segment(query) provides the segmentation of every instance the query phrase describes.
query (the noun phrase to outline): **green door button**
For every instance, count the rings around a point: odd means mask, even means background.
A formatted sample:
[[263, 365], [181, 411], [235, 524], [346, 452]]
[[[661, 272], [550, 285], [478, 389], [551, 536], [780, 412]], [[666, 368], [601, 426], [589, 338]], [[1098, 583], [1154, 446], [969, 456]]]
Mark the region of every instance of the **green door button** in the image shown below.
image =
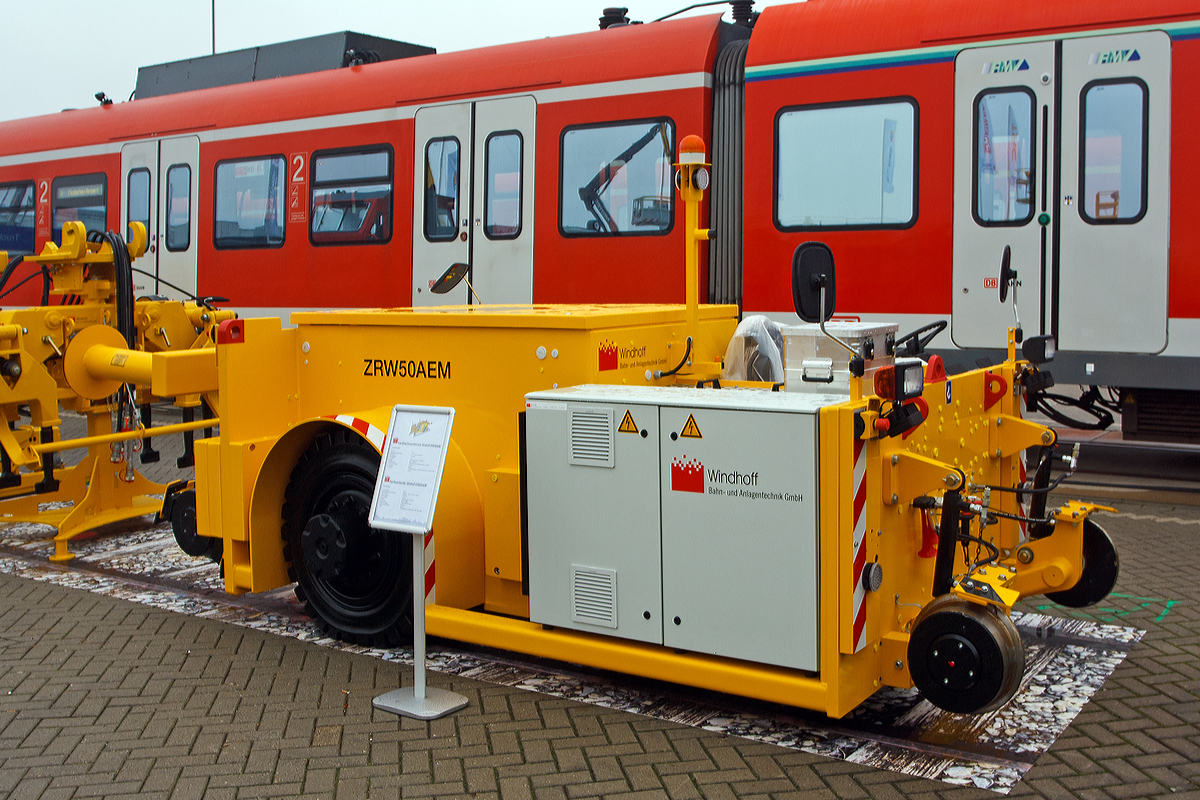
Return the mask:
[[1050, 222], [1050, 215], [1045, 212], [1038, 215], [1038, 223], [1042, 226], [1047, 226]]

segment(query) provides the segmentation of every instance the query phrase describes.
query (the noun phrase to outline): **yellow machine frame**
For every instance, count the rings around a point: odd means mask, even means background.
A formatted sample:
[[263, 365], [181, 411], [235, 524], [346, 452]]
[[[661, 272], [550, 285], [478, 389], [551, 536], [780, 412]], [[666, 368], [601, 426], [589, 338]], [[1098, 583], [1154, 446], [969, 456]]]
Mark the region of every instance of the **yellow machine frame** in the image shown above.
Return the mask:
[[[172, 398], [179, 407], [193, 409], [201, 405], [201, 395], [215, 390], [215, 354], [210, 335], [221, 320], [235, 317], [235, 312], [161, 299], [132, 302], [136, 340], [128, 343], [116, 329], [118, 284], [112, 243], [89, 240], [82, 222], [67, 222], [62, 229], [61, 246], [48, 241], [41, 254], [23, 259], [46, 269], [54, 285], [48, 295], [63, 299], [63, 304], [0, 311], [0, 357], [6, 372], [0, 383], [0, 440], [5, 468], [0, 475], [0, 520], [45, 523], [57, 527], [54, 561], [70, 560], [69, 540], [106, 524], [159, 512], [166, 487], [146, 479], [132, 464], [132, 457], [154, 436], [186, 432], [216, 424], [212, 419], [151, 428], [116, 421], [110, 397], [129, 384], [131, 401], [141, 406], [156, 398]], [[86, 417], [86, 437], [63, 441], [59, 406]], [[146, 246], [145, 226], [135, 221], [127, 253], [132, 260], [142, 256]], [[87, 455], [73, 467], [55, 467], [57, 452], [86, 447]], [[153, 354], [172, 352], [175, 358], [152, 365]], [[22, 422], [21, 408], [27, 408], [29, 423]], [[9, 264], [7, 253], [0, 253], [0, 263]]]
[[[889, 404], [854, 380], [850, 399], [819, 412], [820, 671], [811, 673], [578, 632], [551, 630], [529, 621], [529, 597], [523, 592], [520, 422], [527, 392], [588, 383], [667, 386], [719, 378], [721, 361], [738, 321], [737, 307], [698, 304], [697, 248], [708, 232], [698, 228], [697, 206], [706, 178], [702, 147], [688, 137], [682, 143], [678, 179], [686, 209], [687, 302], [680, 306], [480, 306], [296, 313], [290, 329], [274, 319], [225, 320], [216, 332], [215, 397], [221, 435], [196, 443], [196, 503], [200, 533], [222, 539], [227, 592], [264, 592], [290, 583], [297, 574], [280, 531], [295, 523], [295, 480], [332, 434], [367, 443], [378, 455], [394, 403], [455, 407], [455, 423], [436, 515], [436, 602], [426, 609], [427, 630], [438, 636], [819, 710], [840, 718], [882, 686], [912, 686], [907, 650], [914, 617], [931, 603], [935, 561], [925, 540], [926, 513], [936, 525], [939, 513], [913, 504], [939, 502], [947, 492], [1019, 484], [1022, 451], [1054, 443], [1053, 431], [1020, 418], [1021, 384], [1031, 365], [1018, 359], [1010, 337], [1008, 359], [996, 367], [953, 376], [953, 392], [931, 372], [924, 389], [927, 418], [906, 437], [886, 437], [874, 424]], [[1069, 588], [1082, 574], [1082, 523], [1094, 506], [1072, 503], [1055, 512], [1052, 534], [1031, 540], [1015, 519], [1000, 519], [986, 534], [1000, 557], [972, 566], [957, 552], [952, 597], [1006, 615], [1020, 597]], [[856, 608], [854, 529], [865, 516], [865, 557], [882, 566], [882, 583]], [[85, 360], [85, 371], [108, 374], [117, 349]], [[147, 371], [167, 375], [177, 353], [153, 353]], [[1017, 495], [999, 494], [992, 509], [1019, 517]], [[343, 630], [323, 619], [333, 634], [372, 642], [369, 632]], [[864, 476], [865, 500], [856, 506], [856, 474]]]

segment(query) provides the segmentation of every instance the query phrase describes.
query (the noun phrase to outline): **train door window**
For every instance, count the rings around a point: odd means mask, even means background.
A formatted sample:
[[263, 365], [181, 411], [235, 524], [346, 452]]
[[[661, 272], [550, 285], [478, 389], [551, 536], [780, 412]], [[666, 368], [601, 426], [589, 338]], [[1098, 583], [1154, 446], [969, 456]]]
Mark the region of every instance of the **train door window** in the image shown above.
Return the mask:
[[520, 235], [522, 224], [521, 216], [523, 139], [518, 131], [506, 131], [489, 134], [485, 143], [484, 232], [487, 239], [515, 239]]
[[975, 99], [974, 174], [975, 201], [974, 212], [976, 223], [987, 226], [1019, 226], [1028, 223], [1034, 215], [1034, 188], [1035, 101], [1033, 92], [1024, 86], [1009, 89], [991, 90], [980, 93]]
[[1094, 81], [1086, 85], [1082, 93], [1080, 144], [1080, 216], [1090, 224], [1134, 223], [1142, 218], [1146, 209], [1148, 148], [1148, 89], [1140, 79], [1124, 79]]
[[560, 211], [559, 219], [560, 231], [564, 236], [605, 236], [667, 233], [673, 225], [673, 180], [674, 124], [669, 118], [570, 127], [563, 131], [561, 142]]
[[285, 161], [282, 155], [267, 157], [217, 162], [215, 177], [214, 246], [221, 249], [236, 249], [283, 246], [285, 235], [283, 216], [286, 207], [285, 186]]
[[191, 210], [190, 206], [191, 190], [191, 167], [185, 163], [170, 166], [167, 172], [167, 227], [166, 246], [168, 251], [177, 252], [185, 251], [190, 247]]
[[[145, 168], [130, 170], [127, 178], [126, 197], [127, 208], [126, 213], [128, 223], [141, 222], [149, 236], [150, 230], [150, 198], [151, 176], [150, 171]], [[132, 241], [133, 236], [131, 227], [126, 230], [126, 241]]]
[[432, 242], [453, 240], [458, 234], [457, 218], [460, 210], [459, 197], [459, 185], [460, 142], [454, 137], [431, 139], [426, 146], [425, 173], [426, 178], [424, 224], [425, 238]]
[[96, 231], [103, 232], [106, 228], [106, 195], [107, 177], [102, 173], [56, 178], [53, 182], [51, 192], [52, 237], [55, 243], [61, 245], [61, 233], [62, 225], [70, 221], [82, 221], [89, 232]]
[[33, 254], [35, 246], [35, 224], [34, 183], [30, 181], [17, 183], [0, 184], [0, 251], [6, 251], [10, 257]]
[[895, 98], [845, 104], [824, 104], [781, 109], [776, 119], [775, 224], [782, 230], [845, 228], [906, 228], [915, 222], [917, 214], [917, 179], [918, 105], [912, 98]]
[[316, 245], [370, 243], [384, 243], [390, 240], [392, 227], [393, 153], [389, 146], [378, 146], [370, 149], [362, 149], [315, 152], [312, 159], [312, 172], [310, 240]]

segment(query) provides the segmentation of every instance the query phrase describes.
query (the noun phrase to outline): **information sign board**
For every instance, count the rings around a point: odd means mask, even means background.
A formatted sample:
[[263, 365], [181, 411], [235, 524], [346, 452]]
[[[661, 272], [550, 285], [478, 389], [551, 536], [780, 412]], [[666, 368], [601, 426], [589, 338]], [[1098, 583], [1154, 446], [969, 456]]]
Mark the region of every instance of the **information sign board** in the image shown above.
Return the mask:
[[369, 514], [369, 523], [372, 528], [416, 534], [425, 534], [431, 530], [439, 487], [449, 444], [454, 415], [454, 408], [395, 405], [393, 409], [383, 450], [382, 459]]

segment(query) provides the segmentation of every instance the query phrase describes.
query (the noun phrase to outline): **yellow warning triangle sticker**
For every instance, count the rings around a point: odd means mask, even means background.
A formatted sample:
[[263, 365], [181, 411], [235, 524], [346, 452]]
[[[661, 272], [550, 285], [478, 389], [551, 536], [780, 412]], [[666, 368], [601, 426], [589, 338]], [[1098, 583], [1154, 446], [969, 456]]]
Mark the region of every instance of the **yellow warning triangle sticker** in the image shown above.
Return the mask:
[[636, 434], [640, 432], [629, 410], [626, 411], [618, 429], [619, 432], [630, 433]]
[[693, 415], [690, 414], [680, 434], [681, 437], [690, 438], [703, 439], [702, 434], [695, 420]]

